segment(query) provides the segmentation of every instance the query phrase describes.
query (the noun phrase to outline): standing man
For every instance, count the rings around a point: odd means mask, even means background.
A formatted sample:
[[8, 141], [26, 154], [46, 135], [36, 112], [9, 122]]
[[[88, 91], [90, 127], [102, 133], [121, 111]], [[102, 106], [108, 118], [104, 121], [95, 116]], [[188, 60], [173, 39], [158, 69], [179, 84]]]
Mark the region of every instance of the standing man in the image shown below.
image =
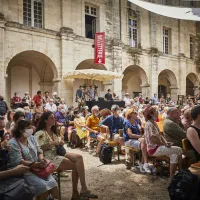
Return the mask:
[[76, 92], [76, 96], [75, 100], [79, 105], [84, 99], [84, 94], [83, 96], [82, 86], [79, 86], [79, 88]]
[[86, 93], [89, 97], [89, 101], [93, 101], [94, 99], [94, 88], [93, 90], [92, 85], [89, 85], [89, 88], [87, 92]]
[[48, 90], [47, 92], [46, 90], [45, 95], [43, 98], [43, 104], [44, 104], [48, 103], [50, 99], [49, 94]]
[[157, 105], [158, 103], [158, 98], [156, 93], [155, 93], [152, 99], [153, 103], [153, 105]]
[[57, 105], [55, 106], [59, 106], [60, 102], [61, 102], [61, 98], [57, 96], [57, 92], [54, 92], [53, 94], [53, 98], [52, 96], [54, 103]]
[[111, 90], [109, 88], [107, 92], [109, 92], [105, 94], [105, 98], [108, 102], [109, 101], [113, 100], [112, 93], [111, 95]]
[[42, 106], [43, 103], [42, 98], [42, 92], [40, 91], [38, 91], [36, 95], [33, 97], [33, 101], [36, 106]]

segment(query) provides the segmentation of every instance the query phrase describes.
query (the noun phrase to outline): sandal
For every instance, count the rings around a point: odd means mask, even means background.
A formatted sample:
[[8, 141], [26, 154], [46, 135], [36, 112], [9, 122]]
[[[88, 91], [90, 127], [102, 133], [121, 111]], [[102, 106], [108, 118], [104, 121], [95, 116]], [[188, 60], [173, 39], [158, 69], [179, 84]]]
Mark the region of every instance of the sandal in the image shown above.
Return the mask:
[[92, 192], [88, 190], [89, 191], [83, 192], [85, 193], [80, 193], [81, 197], [87, 198], [98, 199], [98, 196], [92, 193]]

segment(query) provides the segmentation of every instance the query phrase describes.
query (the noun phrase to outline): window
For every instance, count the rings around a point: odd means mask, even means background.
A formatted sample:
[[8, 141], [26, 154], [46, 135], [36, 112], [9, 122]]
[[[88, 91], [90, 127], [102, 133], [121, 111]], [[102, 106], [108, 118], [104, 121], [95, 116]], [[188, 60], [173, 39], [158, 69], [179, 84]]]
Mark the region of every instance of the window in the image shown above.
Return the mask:
[[137, 47], [138, 45], [138, 24], [137, 20], [133, 19], [129, 19], [129, 34], [130, 46], [133, 47]]
[[166, 28], [163, 28], [163, 53], [165, 54], [169, 54], [170, 48], [170, 42], [171, 30]]
[[97, 23], [96, 25], [97, 19], [97, 8], [93, 6], [89, 5], [85, 5], [85, 37], [87, 38], [94, 39], [96, 31]]
[[35, 27], [42, 28], [43, 24], [43, 1], [41, 0], [24, 0], [23, 3], [23, 23], [26, 25]]
[[171, 1], [169, 0], [162, 0], [161, 4], [162, 3], [164, 5], [170, 5], [171, 3]]
[[191, 35], [190, 37], [190, 59], [193, 59], [194, 57], [194, 39]]

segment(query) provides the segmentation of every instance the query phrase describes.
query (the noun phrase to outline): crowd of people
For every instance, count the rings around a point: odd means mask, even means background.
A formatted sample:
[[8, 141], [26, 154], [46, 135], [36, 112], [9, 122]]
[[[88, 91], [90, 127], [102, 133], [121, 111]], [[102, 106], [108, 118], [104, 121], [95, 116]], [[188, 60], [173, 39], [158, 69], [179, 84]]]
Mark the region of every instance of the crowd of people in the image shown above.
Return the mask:
[[[111, 109], [106, 108], [99, 111], [99, 106], [93, 106], [90, 111], [87, 106], [74, 108], [65, 104], [64, 100], [57, 96], [55, 91], [51, 98], [48, 91], [42, 97], [42, 92], [38, 91], [36, 95], [31, 99], [27, 92], [22, 100], [16, 92], [12, 100], [12, 106], [13, 110], [9, 110], [5, 101], [0, 96], [0, 149], [9, 151], [9, 167], [8, 171], [1, 171], [0, 176], [0, 192], [11, 179], [23, 174], [24, 179], [28, 185], [32, 186], [35, 190], [34, 195], [37, 199], [45, 199], [52, 197], [58, 200], [58, 193], [57, 184], [51, 173], [44, 180], [32, 172], [36, 169], [44, 169], [49, 160], [54, 167], [54, 171], [59, 171], [72, 170], [72, 200], [80, 199], [99, 198], [89, 190], [85, 178], [85, 172], [83, 158], [81, 155], [69, 152], [59, 155], [58, 150], [61, 149], [66, 141], [69, 147], [73, 146], [73, 139], [75, 135], [81, 140], [86, 140], [85, 146], [93, 156], [99, 156], [102, 144], [110, 140], [114, 141], [120, 146], [123, 154], [123, 146], [129, 147], [141, 150], [142, 154], [142, 158], [139, 162], [139, 168], [142, 173], [152, 173], [149, 164], [149, 157], [167, 156], [170, 160], [170, 180], [172, 179], [178, 167], [179, 170], [185, 167], [183, 156], [187, 158], [187, 167], [193, 162], [200, 161], [200, 106], [198, 102], [199, 95], [194, 99], [189, 96], [187, 100], [181, 105], [171, 100], [169, 94], [165, 99], [163, 95], [159, 100], [156, 93], [151, 99], [147, 98], [144, 99], [140, 93], [138, 97], [132, 98], [127, 92], [124, 98], [125, 104], [125, 108], [121, 108], [113, 103]], [[189, 140], [192, 147], [192, 151], [188, 153], [183, 151], [182, 140], [186, 138]], [[94, 152], [92, 151], [91, 144], [94, 140], [98, 141], [97, 146]], [[78, 192], [78, 180], [80, 180], [81, 186], [81, 190]], [[110, 98], [111, 94], [106, 96]]]

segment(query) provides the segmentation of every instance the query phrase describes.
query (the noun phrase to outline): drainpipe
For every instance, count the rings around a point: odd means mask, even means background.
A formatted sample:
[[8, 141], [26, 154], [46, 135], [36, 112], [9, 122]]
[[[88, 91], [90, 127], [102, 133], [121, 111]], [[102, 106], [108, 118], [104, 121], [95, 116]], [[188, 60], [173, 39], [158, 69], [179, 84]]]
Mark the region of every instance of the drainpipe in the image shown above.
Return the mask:
[[121, 26], [122, 22], [121, 11], [121, 0], [119, 0], [119, 15], [120, 23], [119, 21], [120, 25], [120, 41], [122, 38], [122, 24]]

